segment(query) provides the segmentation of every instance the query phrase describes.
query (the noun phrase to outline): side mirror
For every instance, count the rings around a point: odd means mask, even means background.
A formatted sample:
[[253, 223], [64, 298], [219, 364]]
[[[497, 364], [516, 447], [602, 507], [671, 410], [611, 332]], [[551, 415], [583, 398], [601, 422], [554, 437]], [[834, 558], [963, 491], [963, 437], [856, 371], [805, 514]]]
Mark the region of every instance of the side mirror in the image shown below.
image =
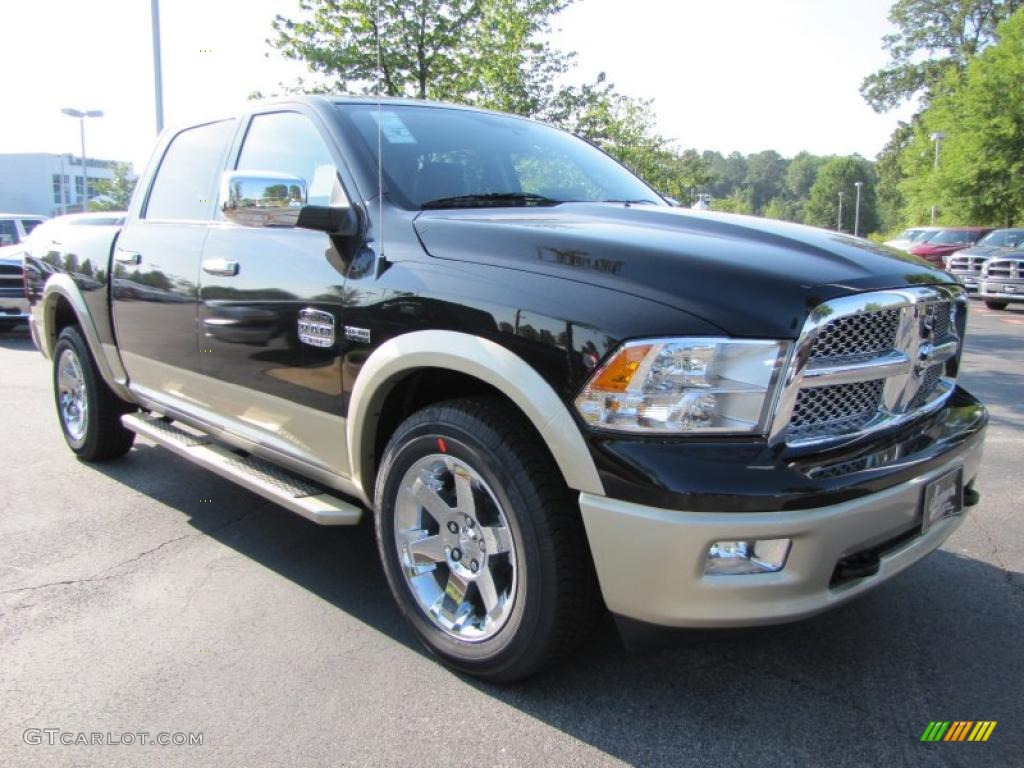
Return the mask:
[[273, 172], [243, 172], [231, 171], [223, 174], [221, 188], [222, 212], [227, 220], [238, 225], [254, 227], [294, 227], [298, 223], [300, 212], [306, 201], [306, 182], [300, 178]]

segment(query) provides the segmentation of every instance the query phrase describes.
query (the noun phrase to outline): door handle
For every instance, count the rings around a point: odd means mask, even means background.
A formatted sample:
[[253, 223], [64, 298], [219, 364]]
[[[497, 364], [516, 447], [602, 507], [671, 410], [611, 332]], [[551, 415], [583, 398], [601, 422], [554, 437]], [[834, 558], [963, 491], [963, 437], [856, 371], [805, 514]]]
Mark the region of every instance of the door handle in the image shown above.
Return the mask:
[[141, 253], [118, 249], [115, 253], [115, 260], [119, 263], [129, 265], [139, 265], [141, 262]]
[[202, 270], [208, 274], [226, 276], [236, 276], [239, 271], [239, 266], [237, 261], [219, 258], [202, 261]]

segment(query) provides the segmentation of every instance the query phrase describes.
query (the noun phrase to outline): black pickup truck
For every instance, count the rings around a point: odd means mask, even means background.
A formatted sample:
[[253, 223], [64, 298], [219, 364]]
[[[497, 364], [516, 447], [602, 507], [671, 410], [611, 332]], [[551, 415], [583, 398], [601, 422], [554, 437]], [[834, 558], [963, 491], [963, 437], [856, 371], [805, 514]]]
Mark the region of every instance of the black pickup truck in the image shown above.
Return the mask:
[[[753, 218], [680, 210], [589, 143], [535, 122], [473, 109], [409, 101], [300, 97], [252, 106], [244, 113], [164, 133], [123, 224], [100, 242], [62, 244], [76, 259], [31, 254], [26, 267], [35, 341], [52, 363], [57, 413], [69, 447], [84, 461], [110, 459], [128, 452], [137, 433], [322, 525], [353, 525], [371, 509], [384, 570], [400, 609], [433, 653], [460, 670], [499, 682], [520, 678], [569, 653], [585, 636], [603, 604], [627, 627], [730, 627], [796, 620], [842, 603], [889, 578], [940, 546], [979, 497], [975, 487], [987, 417], [984, 408], [956, 383], [968, 308], [963, 290], [949, 275], [913, 257], [842, 234]], [[87, 260], [98, 268], [85, 276], [53, 266]]]

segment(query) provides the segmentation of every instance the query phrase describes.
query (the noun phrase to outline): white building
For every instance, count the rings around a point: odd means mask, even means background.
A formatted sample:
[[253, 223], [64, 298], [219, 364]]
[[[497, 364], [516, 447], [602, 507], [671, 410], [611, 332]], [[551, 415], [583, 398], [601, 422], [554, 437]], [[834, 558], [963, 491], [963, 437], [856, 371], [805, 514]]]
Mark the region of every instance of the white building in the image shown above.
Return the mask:
[[[0, 154], [0, 212], [51, 216], [82, 210], [84, 191], [81, 157], [70, 154], [26, 153], [22, 154]], [[88, 174], [91, 200], [95, 195], [94, 180], [112, 178], [113, 161], [88, 158]]]

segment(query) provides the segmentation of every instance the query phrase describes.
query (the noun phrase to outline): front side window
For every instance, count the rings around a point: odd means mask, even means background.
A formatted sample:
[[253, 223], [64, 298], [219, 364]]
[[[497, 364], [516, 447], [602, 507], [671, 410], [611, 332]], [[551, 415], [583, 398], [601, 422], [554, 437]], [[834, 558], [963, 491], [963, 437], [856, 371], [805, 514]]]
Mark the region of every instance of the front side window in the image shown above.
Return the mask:
[[270, 171], [304, 179], [307, 189], [307, 202], [312, 205], [329, 205], [338, 182], [334, 161], [324, 141], [310, 119], [293, 111], [255, 115], [247, 132], [236, 167], [240, 171]]
[[19, 241], [16, 225], [14, 220], [9, 220], [5, 219], [0, 221], [0, 246], [17, 244]]
[[377, 165], [378, 135], [382, 149], [382, 169], [391, 199], [408, 209], [470, 205], [526, 205], [578, 201], [590, 202], [627, 201], [666, 204], [651, 188], [600, 150], [575, 136], [525, 119], [461, 109], [391, 105], [379, 109], [376, 105], [340, 104], [339, 111], [349, 130], [359, 137], [372, 167]]
[[214, 191], [221, 172], [224, 153], [233, 129], [233, 121], [222, 121], [184, 130], [175, 136], [165, 152], [150, 191], [144, 217], [150, 219], [199, 221], [212, 219]]
[[42, 223], [42, 220], [34, 219], [27, 219], [22, 221], [22, 225], [24, 229], [26, 235], [30, 234], [36, 227]]

